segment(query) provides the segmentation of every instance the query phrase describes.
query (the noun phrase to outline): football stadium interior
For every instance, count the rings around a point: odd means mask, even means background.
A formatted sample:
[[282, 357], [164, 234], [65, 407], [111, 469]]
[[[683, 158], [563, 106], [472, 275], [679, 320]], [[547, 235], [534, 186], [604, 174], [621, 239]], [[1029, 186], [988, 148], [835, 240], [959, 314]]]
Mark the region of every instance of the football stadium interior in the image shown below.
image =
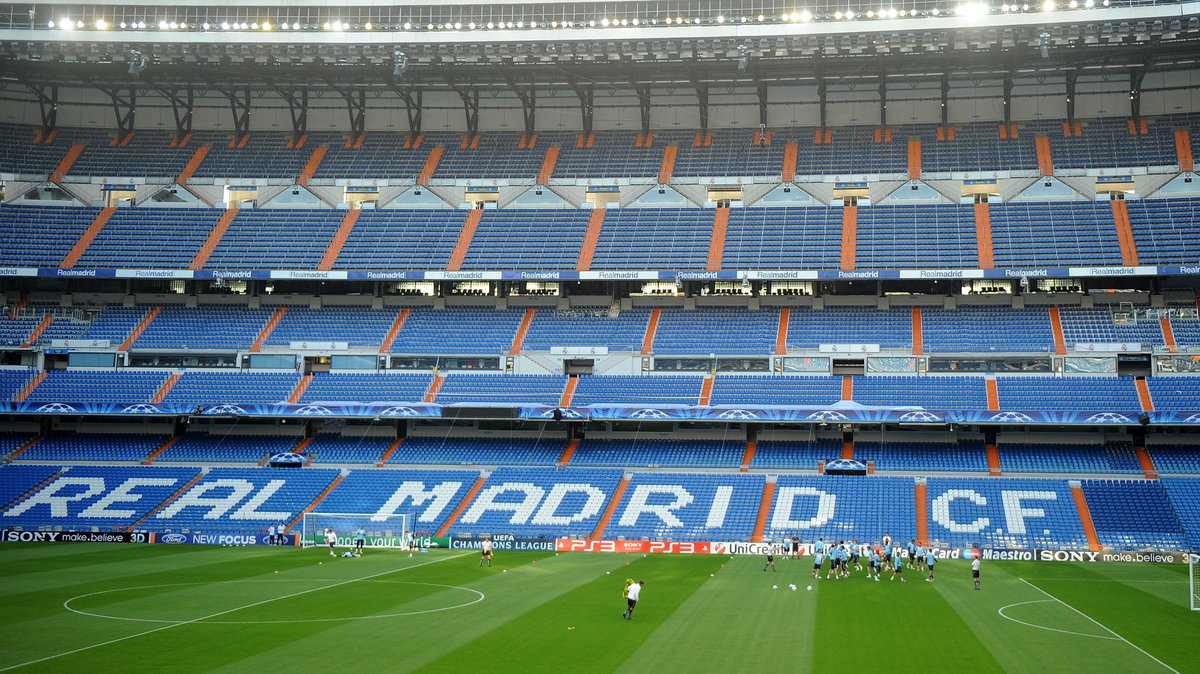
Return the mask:
[[1185, 551], [1200, 548], [1200, 194], [1193, 159], [1200, 131], [1200, 9], [1194, 2], [1055, 0], [1032, 4], [747, 0], [509, 3], [134, 2], [97, 4], [8, 3], [0, 11], [0, 529], [262, 536], [279, 521], [294, 535], [307, 512], [411, 514], [414, 534], [433, 537], [733, 542], [851, 538], [1012, 549]]

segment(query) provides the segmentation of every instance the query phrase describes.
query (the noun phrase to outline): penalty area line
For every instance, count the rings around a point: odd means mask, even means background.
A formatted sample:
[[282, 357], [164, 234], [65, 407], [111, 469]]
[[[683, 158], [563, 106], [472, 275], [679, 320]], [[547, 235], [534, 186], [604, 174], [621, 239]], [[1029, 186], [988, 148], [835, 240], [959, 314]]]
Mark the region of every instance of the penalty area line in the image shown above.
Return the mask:
[[382, 572], [358, 578], [354, 578], [277, 597], [262, 600], [189, 620], [177, 622], [136, 633], [25, 662], [0, 668], [0, 672], [8, 671], [101, 647], [186, 625], [198, 623], [235, 612], [281, 600], [295, 597], [352, 583], [368, 580], [382, 576], [466, 556], [471, 553], [463, 553]]
[[1037, 590], [1048, 597], [1082, 616], [1111, 634], [1119, 640], [1122, 641], [1148, 657], [1168, 670], [1176, 674], [1180, 674], [1177, 670], [1114, 631], [1080, 610], [1074, 607], [1043, 589], [1023, 578], [1017, 578], [1022, 582], [1031, 587]]

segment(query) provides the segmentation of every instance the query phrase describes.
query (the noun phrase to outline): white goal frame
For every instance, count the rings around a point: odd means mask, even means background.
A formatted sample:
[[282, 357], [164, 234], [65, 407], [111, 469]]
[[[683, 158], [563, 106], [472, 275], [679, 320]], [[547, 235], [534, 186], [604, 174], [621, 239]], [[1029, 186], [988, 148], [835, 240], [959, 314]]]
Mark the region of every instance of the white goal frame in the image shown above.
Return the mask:
[[364, 530], [367, 538], [364, 547], [376, 548], [411, 549], [414, 539], [412, 526], [413, 518], [410, 513], [397, 513], [388, 515], [344, 513], [308, 512], [303, 515], [300, 534], [300, 545], [305, 548], [325, 546], [325, 529], [332, 529], [338, 537], [335, 547], [350, 548], [354, 546], [354, 533], [360, 525]]
[[1197, 574], [1200, 573], [1200, 553], [1195, 552], [1191, 552], [1186, 556], [1188, 557], [1189, 577], [1189, 607], [1191, 611], [1200, 611], [1200, 579], [1197, 578]]

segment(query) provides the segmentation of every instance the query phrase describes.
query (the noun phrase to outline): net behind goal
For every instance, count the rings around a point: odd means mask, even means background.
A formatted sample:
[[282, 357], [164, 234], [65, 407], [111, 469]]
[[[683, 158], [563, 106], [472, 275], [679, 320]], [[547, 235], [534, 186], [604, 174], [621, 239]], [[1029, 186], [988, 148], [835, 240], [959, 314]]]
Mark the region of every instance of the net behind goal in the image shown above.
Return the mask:
[[1194, 552], [1188, 554], [1190, 607], [1191, 611], [1200, 611], [1200, 575], [1200, 554]]
[[365, 534], [365, 547], [376, 548], [392, 548], [407, 549], [411, 547], [413, 540], [410, 514], [401, 514], [381, 515], [309, 512], [305, 514], [302, 521], [301, 538], [302, 547], [322, 546], [326, 544], [325, 533], [327, 529], [331, 530], [337, 535], [337, 547], [350, 547], [354, 545], [355, 533], [361, 527]]

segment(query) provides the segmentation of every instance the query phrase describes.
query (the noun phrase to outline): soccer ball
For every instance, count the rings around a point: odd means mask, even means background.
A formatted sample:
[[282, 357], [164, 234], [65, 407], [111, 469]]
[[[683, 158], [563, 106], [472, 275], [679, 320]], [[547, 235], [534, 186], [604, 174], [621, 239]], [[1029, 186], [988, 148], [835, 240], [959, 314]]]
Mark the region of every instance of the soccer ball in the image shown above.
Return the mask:
[[715, 574], [711, 573], [710, 572], [710, 577], [715, 577]]
[[813, 588], [810, 584], [806, 589], [811, 592], [813, 589]]
[[772, 585], [772, 589], [775, 590], [779, 589], [778, 588], [778, 586], [776, 585]]
[[793, 591], [797, 590], [797, 586], [794, 584], [789, 584], [789, 589], [793, 590]]
[[610, 575], [611, 573], [610, 571], [606, 571], [606, 575]]
[[507, 569], [503, 569], [502, 572], [506, 573], [507, 571]]

